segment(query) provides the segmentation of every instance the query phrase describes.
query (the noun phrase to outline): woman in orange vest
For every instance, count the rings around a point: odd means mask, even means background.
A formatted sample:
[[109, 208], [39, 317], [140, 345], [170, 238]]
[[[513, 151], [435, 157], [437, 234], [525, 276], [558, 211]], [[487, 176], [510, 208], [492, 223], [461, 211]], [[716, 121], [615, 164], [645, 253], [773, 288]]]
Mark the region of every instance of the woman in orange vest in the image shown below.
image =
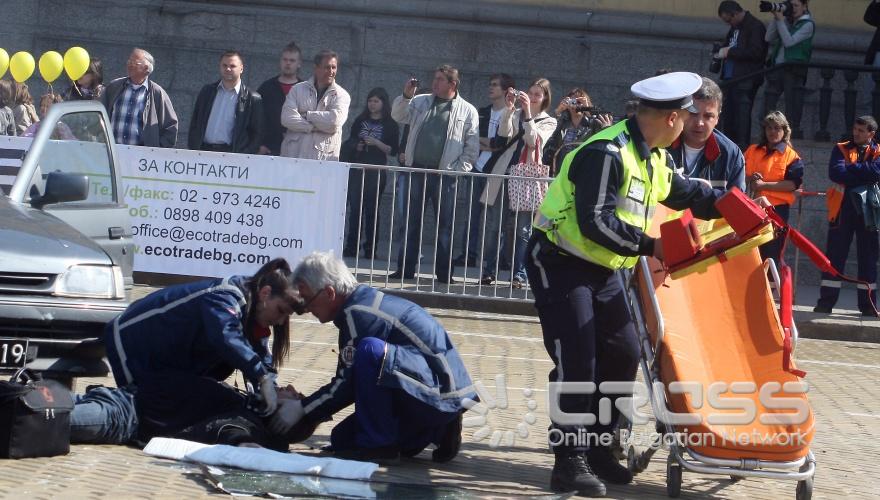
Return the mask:
[[[762, 196], [766, 197], [780, 216], [787, 221], [789, 217], [790, 208], [795, 198], [794, 191], [798, 189], [802, 182], [804, 170], [802, 160], [790, 143], [791, 128], [785, 116], [780, 111], [772, 111], [762, 121], [764, 137], [760, 143], [751, 145], [744, 154], [747, 186], [750, 195], [756, 198]], [[777, 238], [759, 248], [762, 259], [772, 258], [778, 263], [781, 257], [782, 241]]]

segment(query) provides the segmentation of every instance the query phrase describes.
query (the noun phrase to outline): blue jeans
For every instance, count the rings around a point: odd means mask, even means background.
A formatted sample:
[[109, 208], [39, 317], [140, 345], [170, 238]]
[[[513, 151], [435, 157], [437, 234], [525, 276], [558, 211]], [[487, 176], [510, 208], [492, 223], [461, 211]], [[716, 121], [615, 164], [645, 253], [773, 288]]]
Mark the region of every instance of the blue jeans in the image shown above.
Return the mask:
[[463, 260], [466, 256], [468, 262], [476, 262], [479, 255], [481, 245], [482, 225], [482, 220], [484, 204], [479, 202], [486, 185], [486, 177], [466, 177], [462, 182], [462, 186], [458, 189], [465, 191], [466, 197], [469, 201], [467, 217], [461, 225], [460, 236], [455, 237], [460, 242], [462, 250], [461, 249], [460, 256]]
[[513, 253], [514, 257], [512, 271], [512, 278], [525, 283], [527, 279], [526, 266], [527, 248], [532, 232], [532, 223], [533, 213], [528, 211], [515, 211], [510, 214], [509, 221], [512, 227], [509, 233], [513, 236], [514, 248]]
[[355, 395], [355, 412], [334, 427], [331, 433], [331, 446], [337, 450], [361, 448], [397, 447], [405, 451], [420, 451], [430, 444], [439, 442], [448, 424], [457, 418], [458, 414], [442, 412], [401, 390], [381, 386], [377, 383], [385, 353], [386, 342], [374, 337], [368, 337], [361, 340], [356, 349], [352, 366]]
[[137, 437], [138, 425], [138, 420], [135, 406], [134, 393], [126, 389], [109, 388], [100, 386], [92, 388], [82, 395], [75, 395], [75, 406], [70, 415], [71, 443], [108, 444], [125, 444]]
[[432, 236], [423, 232], [424, 222], [428, 216], [427, 203], [430, 199], [433, 210], [433, 216], [439, 218], [436, 247], [436, 254], [434, 258], [435, 273], [440, 281], [449, 281], [455, 268], [450, 261], [456, 182], [455, 177], [443, 175], [439, 172], [423, 173], [410, 173], [412, 182], [408, 199], [409, 206], [407, 238], [405, 247], [402, 247], [398, 257], [398, 269], [401, 269], [405, 276], [414, 275], [420, 252], [420, 244]]
[[498, 276], [499, 262], [504, 263], [503, 269], [510, 261], [510, 252], [505, 227], [510, 214], [506, 206], [502, 212], [500, 200], [493, 205], [486, 205], [485, 226], [483, 233], [484, 242], [478, 248], [478, 252], [482, 250], [483, 268], [483, 275]]

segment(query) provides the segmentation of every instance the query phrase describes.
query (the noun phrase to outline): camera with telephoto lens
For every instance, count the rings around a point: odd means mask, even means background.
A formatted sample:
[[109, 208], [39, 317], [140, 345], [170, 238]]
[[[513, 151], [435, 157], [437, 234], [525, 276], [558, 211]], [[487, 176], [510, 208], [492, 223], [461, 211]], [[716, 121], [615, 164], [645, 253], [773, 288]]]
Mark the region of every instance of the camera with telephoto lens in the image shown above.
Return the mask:
[[717, 55], [722, 46], [720, 42], [715, 42], [712, 47], [711, 56], [712, 54], [712, 59], [710, 64], [709, 71], [713, 73], [720, 73], [721, 69], [722, 69], [723, 59]]
[[786, 16], [790, 15], [792, 9], [792, 5], [789, 1], [781, 2], [773, 2], [762, 0], [759, 4], [759, 8], [760, 12], [781, 12]]

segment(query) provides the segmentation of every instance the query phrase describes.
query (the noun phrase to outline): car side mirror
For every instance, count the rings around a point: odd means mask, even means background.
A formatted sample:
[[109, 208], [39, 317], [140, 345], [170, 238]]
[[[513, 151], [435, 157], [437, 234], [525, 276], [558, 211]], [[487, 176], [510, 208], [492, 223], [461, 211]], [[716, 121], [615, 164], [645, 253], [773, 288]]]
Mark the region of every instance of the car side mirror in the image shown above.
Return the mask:
[[45, 205], [63, 202], [78, 201], [87, 199], [88, 195], [89, 178], [85, 175], [57, 171], [49, 173], [46, 182], [44, 195], [31, 199], [31, 206], [41, 210]]

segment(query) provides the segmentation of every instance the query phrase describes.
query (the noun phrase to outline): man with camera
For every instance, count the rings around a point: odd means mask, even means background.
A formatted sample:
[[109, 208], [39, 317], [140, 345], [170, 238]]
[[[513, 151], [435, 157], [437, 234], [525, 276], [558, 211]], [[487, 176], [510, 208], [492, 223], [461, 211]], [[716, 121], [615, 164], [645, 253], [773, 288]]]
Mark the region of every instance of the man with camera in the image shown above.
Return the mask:
[[[735, 79], [762, 70], [767, 55], [766, 30], [763, 24], [748, 11], [744, 10], [735, 0], [724, 0], [719, 4], [718, 15], [721, 20], [730, 26], [723, 47], [717, 44], [713, 54], [712, 71], [718, 73], [722, 81]], [[754, 99], [763, 80], [760, 76], [728, 86], [724, 94], [723, 106], [728, 111], [723, 116], [722, 129], [732, 140], [742, 147], [749, 145], [751, 115]], [[741, 104], [741, 97], [746, 97], [745, 102]]]
[[743, 154], [739, 147], [715, 128], [722, 111], [722, 92], [718, 85], [709, 78], [703, 77], [702, 86], [693, 96], [696, 113], [691, 113], [686, 119], [682, 133], [668, 150], [669, 154], [675, 161], [677, 170], [689, 178], [705, 179], [714, 189], [730, 190], [733, 186], [745, 191]]
[[391, 279], [414, 279], [422, 242], [428, 239], [428, 231], [423, 232], [428, 215], [422, 204], [430, 200], [438, 223], [434, 268], [438, 282], [452, 284], [455, 263], [451, 259], [451, 249], [457, 178], [444, 173], [449, 171], [470, 172], [479, 156], [478, 113], [475, 107], [461, 97], [458, 91], [460, 82], [458, 69], [445, 64], [436, 68], [431, 84], [432, 94], [415, 95], [419, 84], [418, 79], [407, 80], [402, 95], [397, 97], [392, 104], [391, 117], [399, 123], [410, 126], [404, 154], [405, 166], [423, 170], [410, 175], [408, 227], [405, 244], [398, 256], [398, 269], [390, 275]]
[[[768, 60], [770, 66], [794, 62], [806, 63], [810, 62], [812, 51], [812, 41], [815, 31], [815, 24], [810, 15], [808, 8], [808, 0], [792, 0], [781, 3], [761, 1], [760, 8], [761, 12], [771, 12], [774, 18], [768, 25], [765, 39], [770, 45], [770, 52]], [[803, 103], [803, 86], [807, 78], [808, 68], [804, 66], [789, 66], [780, 71], [771, 71], [766, 74], [767, 84], [765, 88], [765, 114], [778, 109], [777, 104], [780, 94], [785, 93], [785, 111], [791, 121], [793, 138], [800, 138], [803, 133], [799, 130]]]

